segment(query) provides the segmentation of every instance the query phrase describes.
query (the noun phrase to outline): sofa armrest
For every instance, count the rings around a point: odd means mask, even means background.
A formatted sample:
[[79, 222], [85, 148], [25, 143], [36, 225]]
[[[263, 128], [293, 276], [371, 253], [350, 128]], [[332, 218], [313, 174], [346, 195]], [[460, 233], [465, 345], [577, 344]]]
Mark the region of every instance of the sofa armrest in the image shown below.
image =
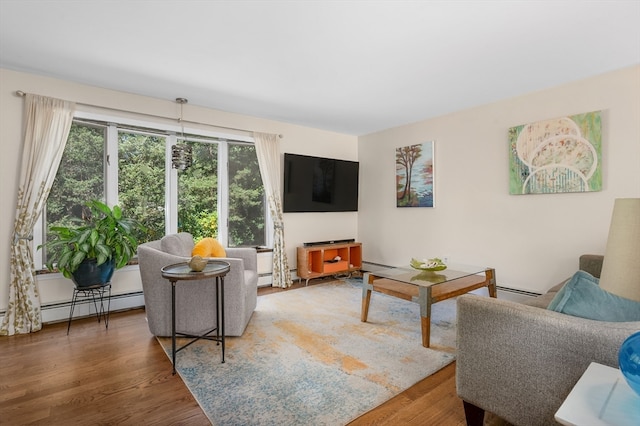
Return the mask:
[[617, 323], [588, 320], [513, 302], [471, 295], [459, 296], [457, 303], [457, 356], [456, 381], [458, 396], [467, 402], [495, 414], [516, 425], [531, 425], [554, 424], [553, 416], [591, 361], [617, 368], [618, 351], [624, 339], [640, 328], [640, 322]]
[[603, 255], [584, 254], [580, 256], [579, 261], [579, 269], [587, 272], [596, 278], [600, 278], [604, 257]]
[[164, 252], [155, 247], [153, 247], [148, 244], [143, 244], [138, 247], [138, 251], [139, 267], [143, 283], [156, 281], [167, 282], [162, 276], [161, 269], [166, 266], [173, 264], [184, 262], [188, 262], [190, 258]]
[[253, 248], [226, 248], [226, 253], [228, 258], [239, 258], [243, 260], [244, 264], [244, 269], [253, 271], [257, 271], [257, 251]]

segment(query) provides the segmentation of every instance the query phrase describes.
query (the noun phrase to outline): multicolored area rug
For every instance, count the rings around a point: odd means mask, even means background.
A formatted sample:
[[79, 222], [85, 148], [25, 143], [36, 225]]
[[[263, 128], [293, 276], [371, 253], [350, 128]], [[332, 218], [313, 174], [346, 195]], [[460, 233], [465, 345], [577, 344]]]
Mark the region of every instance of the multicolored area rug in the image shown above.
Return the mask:
[[[198, 341], [177, 354], [177, 370], [213, 425], [338, 425], [345, 424], [372, 409], [453, 361], [455, 349], [455, 299], [432, 305], [431, 349], [422, 347], [418, 304], [376, 293], [372, 297], [367, 324], [360, 321], [362, 290], [357, 280], [330, 282], [258, 297], [257, 308], [243, 336], [227, 338], [226, 363], [220, 363], [220, 347], [210, 341]], [[159, 338], [161, 344], [170, 357], [171, 338]]]

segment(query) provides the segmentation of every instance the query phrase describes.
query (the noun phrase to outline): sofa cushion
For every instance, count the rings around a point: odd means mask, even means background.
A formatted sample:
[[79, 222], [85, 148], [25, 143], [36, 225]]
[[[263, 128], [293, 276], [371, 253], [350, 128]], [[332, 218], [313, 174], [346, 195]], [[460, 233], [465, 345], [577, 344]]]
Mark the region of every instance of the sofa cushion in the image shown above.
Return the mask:
[[556, 295], [549, 305], [547, 309], [570, 315], [595, 320], [617, 322], [640, 321], [640, 303], [615, 295], [604, 290], [599, 287], [599, 280], [585, 271], [577, 271], [573, 276]]
[[198, 255], [204, 258], [217, 257], [226, 257], [226, 252], [224, 248], [216, 239], [212, 238], [204, 238], [197, 243], [196, 243], [191, 252], [192, 256]]

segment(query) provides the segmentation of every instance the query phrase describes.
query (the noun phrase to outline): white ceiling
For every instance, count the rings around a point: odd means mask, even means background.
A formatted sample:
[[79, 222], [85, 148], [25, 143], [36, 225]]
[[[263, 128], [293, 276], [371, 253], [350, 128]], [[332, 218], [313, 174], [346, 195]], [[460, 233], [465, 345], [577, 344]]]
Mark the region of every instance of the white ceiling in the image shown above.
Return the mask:
[[640, 63], [640, 0], [418, 1], [329, 1], [85, 0], [0, 0], [0, 67], [44, 75], [173, 101], [177, 97], [186, 97], [191, 104], [349, 134], [361, 135], [528, 93]]

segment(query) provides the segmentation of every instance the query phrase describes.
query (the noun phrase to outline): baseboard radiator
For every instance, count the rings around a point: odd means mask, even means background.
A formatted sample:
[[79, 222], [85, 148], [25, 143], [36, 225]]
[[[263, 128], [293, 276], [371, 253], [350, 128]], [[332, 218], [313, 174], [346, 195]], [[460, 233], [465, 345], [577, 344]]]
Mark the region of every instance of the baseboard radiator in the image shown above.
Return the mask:
[[[69, 317], [71, 305], [71, 300], [64, 302], [41, 305], [42, 320], [43, 324], [67, 321]], [[144, 307], [144, 299], [142, 291], [123, 294], [112, 295], [110, 302], [110, 312], [140, 308]], [[77, 319], [96, 315], [95, 310], [92, 300], [81, 300], [76, 303], [74, 310], [73, 319]], [[4, 318], [6, 311], [2, 311], [0, 321]], [[106, 296], [104, 301], [106, 310], [108, 301]], [[97, 302], [99, 307], [99, 299]]]

